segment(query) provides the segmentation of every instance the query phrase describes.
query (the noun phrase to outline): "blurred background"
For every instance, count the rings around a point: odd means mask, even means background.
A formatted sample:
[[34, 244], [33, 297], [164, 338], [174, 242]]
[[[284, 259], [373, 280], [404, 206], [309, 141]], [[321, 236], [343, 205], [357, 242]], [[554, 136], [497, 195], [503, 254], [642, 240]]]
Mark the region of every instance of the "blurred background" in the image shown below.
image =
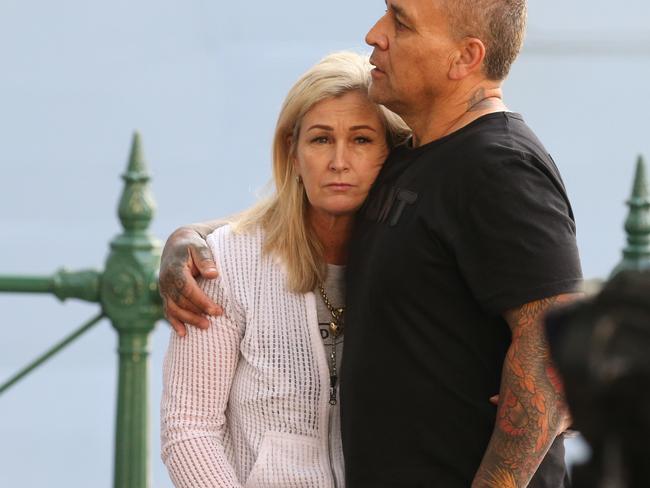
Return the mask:
[[[0, 274], [50, 274], [64, 265], [72, 269], [103, 268], [109, 241], [121, 231], [116, 211], [133, 130], [140, 130], [158, 209], [151, 230], [162, 240], [179, 224], [226, 215], [251, 204], [270, 176], [270, 145], [276, 116], [287, 90], [303, 71], [332, 50], [347, 49], [369, 52], [362, 38], [384, 9], [383, 0], [228, 2], [200, 0], [60, 1], [0, 0]], [[648, 83], [650, 79], [650, 3], [643, 1], [529, 0], [529, 30], [525, 48], [504, 88], [510, 109], [522, 113], [558, 163], [573, 202], [585, 277], [605, 278], [618, 261], [625, 237], [622, 228], [637, 154], [650, 155]], [[111, 487], [112, 480], [117, 337], [106, 320], [71, 347], [0, 397], [0, 486], [33, 487]], [[62, 306], [51, 296], [0, 294], [2, 330], [0, 342], [0, 382], [94, 314], [98, 306], [71, 301]], [[151, 415], [153, 487], [172, 486], [159, 457], [159, 416], [161, 365], [169, 333], [167, 323], [160, 322], [152, 338]], [[580, 456], [581, 447], [573, 443], [568, 456]]]

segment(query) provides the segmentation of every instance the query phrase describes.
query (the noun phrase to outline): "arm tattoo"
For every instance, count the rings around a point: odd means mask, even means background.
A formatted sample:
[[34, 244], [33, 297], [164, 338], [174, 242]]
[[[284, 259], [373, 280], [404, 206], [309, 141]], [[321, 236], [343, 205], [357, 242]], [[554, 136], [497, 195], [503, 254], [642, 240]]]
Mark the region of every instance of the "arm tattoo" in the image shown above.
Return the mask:
[[160, 279], [160, 286], [162, 298], [171, 298], [174, 302], [178, 303], [182, 291], [185, 287], [186, 283], [186, 279], [182, 272], [182, 268], [175, 268], [163, 274]]
[[504, 362], [501, 385], [500, 400], [494, 432], [473, 484], [473, 488], [515, 488], [527, 486], [554, 439], [560, 432], [567, 414], [561, 381], [551, 362], [543, 326], [543, 316], [546, 310], [555, 304], [571, 300], [569, 295], [562, 295], [529, 303], [505, 315], [512, 330], [512, 342]]

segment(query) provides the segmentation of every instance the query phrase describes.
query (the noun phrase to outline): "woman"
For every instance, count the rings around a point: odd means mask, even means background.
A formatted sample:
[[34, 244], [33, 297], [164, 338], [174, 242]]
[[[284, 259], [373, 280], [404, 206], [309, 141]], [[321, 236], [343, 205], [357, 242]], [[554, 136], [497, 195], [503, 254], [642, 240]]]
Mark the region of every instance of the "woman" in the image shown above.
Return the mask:
[[273, 174], [276, 193], [210, 235], [208, 241], [219, 266], [219, 278], [200, 283], [207, 296], [224, 306], [225, 314], [211, 320], [208, 330], [189, 328], [186, 339], [172, 333], [164, 369], [164, 390], [162, 402], [162, 457], [177, 487], [343, 487], [343, 462], [340, 441], [337, 389], [344, 321], [342, 278], [346, 257], [346, 247], [356, 210], [361, 206], [391, 147], [404, 141], [409, 131], [397, 116], [367, 99], [371, 67], [366, 58], [349, 52], [330, 55], [307, 72], [291, 89], [280, 112], [273, 143]]

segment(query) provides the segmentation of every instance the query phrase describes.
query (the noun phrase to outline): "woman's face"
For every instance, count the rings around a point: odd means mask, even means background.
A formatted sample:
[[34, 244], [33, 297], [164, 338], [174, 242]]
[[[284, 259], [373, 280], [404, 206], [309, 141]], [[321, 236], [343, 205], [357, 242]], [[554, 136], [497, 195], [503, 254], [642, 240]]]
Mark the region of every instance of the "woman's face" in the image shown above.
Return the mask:
[[362, 205], [389, 151], [385, 135], [385, 129], [375, 105], [368, 100], [367, 96], [358, 91], [354, 91], [335, 98], [326, 99], [316, 104], [304, 115], [298, 139], [294, 163], [297, 173], [302, 179], [308, 199], [314, 212], [329, 216], [351, 215]]

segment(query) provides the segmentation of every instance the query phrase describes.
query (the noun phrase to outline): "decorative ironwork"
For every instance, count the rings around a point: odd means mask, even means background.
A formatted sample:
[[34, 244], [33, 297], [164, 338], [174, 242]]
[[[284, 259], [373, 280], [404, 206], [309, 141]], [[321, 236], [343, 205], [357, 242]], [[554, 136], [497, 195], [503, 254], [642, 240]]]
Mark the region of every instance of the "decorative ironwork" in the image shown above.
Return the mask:
[[127, 170], [123, 175], [125, 187], [120, 200], [118, 212], [124, 231], [112, 240], [104, 272], [88, 270], [73, 272], [62, 269], [50, 277], [34, 277], [0, 276], [0, 292], [19, 292], [50, 293], [62, 300], [76, 298], [101, 304], [101, 313], [0, 385], [0, 395], [35, 369], [81, 336], [104, 317], [109, 318], [118, 334], [118, 392], [116, 413], [114, 483], [115, 488], [146, 488], [150, 486], [149, 420], [148, 393], [149, 377], [149, 337], [157, 321], [163, 318], [162, 305], [158, 292], [157, 279], [162, 244], [147, 231], [155, 211], [155, 204], [148, 185], [150, 179], [142, 153], [139, 134], [135, 133], [133, 140]]
[[627, 234], [627, 244], [623, 251], [623, 259], [612, 272], [612, 276], [624, 270], [643, 270], [650, 269], [650, 196], [644, 159], [640, 156], [637, 163], [632, 193], [627, 203], [630, 209], [625, 224], [625, 230]]

